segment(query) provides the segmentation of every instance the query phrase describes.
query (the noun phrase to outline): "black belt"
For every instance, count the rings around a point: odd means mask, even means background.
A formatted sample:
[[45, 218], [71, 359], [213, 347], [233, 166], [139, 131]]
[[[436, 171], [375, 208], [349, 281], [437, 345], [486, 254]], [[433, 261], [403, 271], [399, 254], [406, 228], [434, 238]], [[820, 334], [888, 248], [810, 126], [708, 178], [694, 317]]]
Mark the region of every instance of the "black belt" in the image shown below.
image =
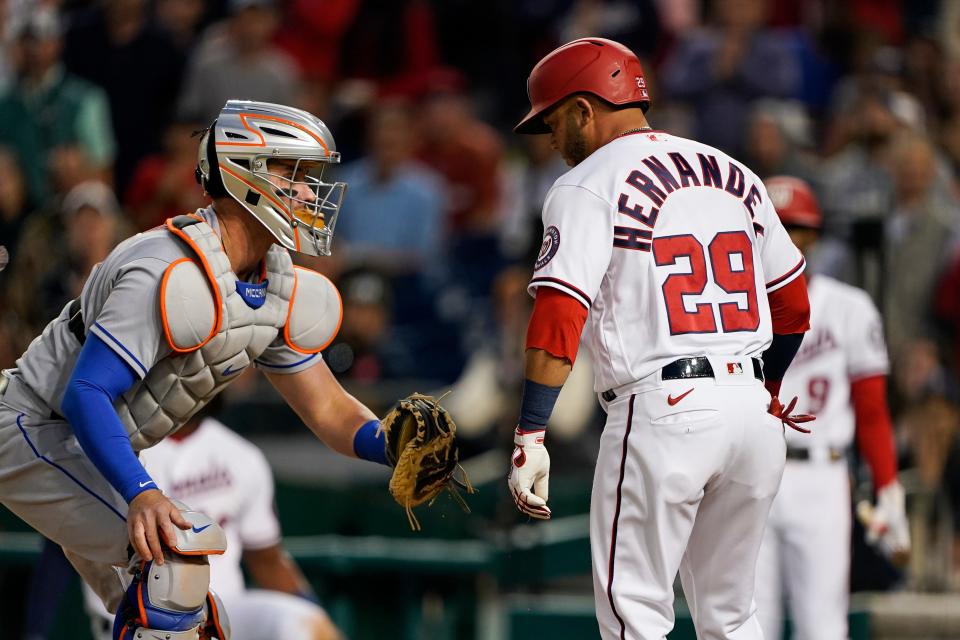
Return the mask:
[[85, 328], [82, 314], [80, 298], [76, 298], [70, 303], [68, 311], [68, 328], [82, 346], [85, 341]]
[[[786, 458], [790, 460], [799, 461], [809, 461], [811, 457], [811, 452], [809, 448], [801, 447], [788, 447], [786, 451]], [[844, 459], [845, 455], [844, 451], [832, 447], [828, 449], [828, 461], [835, 462]]]
[[[696, 357], [679, 359], [664, 366], [661, 371], [661, 380], [670, 380], [694, 378], [715, 378], [713, 367], [707, 357]], [[762, 362], [757, 358], [751, 358], [754, 378], [763, 382]], [[601, 394], [602, 399], [607, 402], [613, 401], [618, 395], [612, 388]], [[739, 363], [731, 363], [731, 366], [739, 366]]]

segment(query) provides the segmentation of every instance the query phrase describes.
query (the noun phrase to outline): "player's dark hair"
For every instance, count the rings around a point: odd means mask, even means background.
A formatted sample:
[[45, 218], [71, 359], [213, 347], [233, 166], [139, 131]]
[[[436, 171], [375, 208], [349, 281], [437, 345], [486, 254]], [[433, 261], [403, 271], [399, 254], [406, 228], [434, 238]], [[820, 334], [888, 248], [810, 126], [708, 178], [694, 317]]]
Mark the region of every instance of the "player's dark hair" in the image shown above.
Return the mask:
[[573, 95], [589, 100], [594, 106], [601, 106], [607, 111], [617, 111], [630, 108], [641, 108], [645, 114], [649, 107], [649, 101], [637, 102], [631, 102], [623, 104], [614, 104], [603, 98], [595, 94], [587, 92], [582, 92]]

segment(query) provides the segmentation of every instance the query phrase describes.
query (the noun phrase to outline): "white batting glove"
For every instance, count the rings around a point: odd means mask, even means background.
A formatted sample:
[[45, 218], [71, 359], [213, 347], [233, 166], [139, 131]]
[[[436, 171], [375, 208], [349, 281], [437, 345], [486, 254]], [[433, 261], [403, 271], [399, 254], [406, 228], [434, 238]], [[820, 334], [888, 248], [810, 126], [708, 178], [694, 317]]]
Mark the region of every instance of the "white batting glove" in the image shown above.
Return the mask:
[[905, 496], [903, 487], [898, 481], [894, 481], [877, 490], [877, 504], [872, 507], [868, 502], [858, 505], [858, 515], [866, 527], [866, 539], [868, 543], [875, 545], [886, 555], [895, 561], [907, 559], [910, 549], [910, 537], [909, 526], [905, 510]]
[[545, 431], [524, 432], [517, 426], [514, 439], [515, 446], [511, 459], [510, 473], [507, 479], [510, 491], [517, 507], [521, 512], [538, 519], [549, 519], [552, 515], [547, 505], [550, 461], [548, 452], [544, 445]]

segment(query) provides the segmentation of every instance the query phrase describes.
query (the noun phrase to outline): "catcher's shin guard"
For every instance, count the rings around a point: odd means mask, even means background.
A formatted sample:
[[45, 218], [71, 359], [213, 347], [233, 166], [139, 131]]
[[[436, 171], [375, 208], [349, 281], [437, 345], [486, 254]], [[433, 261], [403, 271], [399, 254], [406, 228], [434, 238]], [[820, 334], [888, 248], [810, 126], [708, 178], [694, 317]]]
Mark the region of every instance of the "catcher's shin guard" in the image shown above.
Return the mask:
[[214, 591], [210, 590], [207, 595], [204, 606], [206, 617], [200, 636], [201, 640], [208, 640], [212, 639], [221, 640], [229, 640], [231, 633], [230, 624], [221, 600]]
[[[164, 565], [159, 565], [152, 561], [144, 563], [136, 554], [131, 561], [133, 579], [125, 594], [117, 611], [113, 631], [113, 640], [196, 640], [201, 637], [228, 640], [229, 625], [225, 624], [225, 615], [218, 603], [210, 607], [209, 582], [210, 577], [208, 555], [222, 554], [227, 547], [224, 531], [206, 515], [183, 508], [182, 514], [192, 525], [191, 530], [177, 530], [177, 542], [169, 549], [164, 549]], [[200, 635], [207, 633], [208, 627], [214, 630], [210, 635]]]

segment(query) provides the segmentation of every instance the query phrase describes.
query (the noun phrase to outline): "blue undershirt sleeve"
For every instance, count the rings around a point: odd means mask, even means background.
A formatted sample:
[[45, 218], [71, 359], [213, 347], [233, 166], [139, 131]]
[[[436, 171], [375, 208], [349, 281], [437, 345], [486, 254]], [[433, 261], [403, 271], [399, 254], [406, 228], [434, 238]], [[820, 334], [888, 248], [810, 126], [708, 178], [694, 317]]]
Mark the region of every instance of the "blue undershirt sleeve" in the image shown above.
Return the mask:
[[61, 407], [64, 415], [71, 425], [81, 447], [99, 471], [128, 503], [140, 493], [157, 487], [134, 453], [125, 429], [113, 406], [114, 401], [138, 380], [138, 376], [129, 364], [115, 352], [94, 333], [89, 332], [66, 388]]
[[763, 371], [765, 380], [779, 381], [783, 380], [788, 368], [799, 350], [804, 333], [790, 334], [778, 334], [774, 333], [770, 347], [763, 354]]

